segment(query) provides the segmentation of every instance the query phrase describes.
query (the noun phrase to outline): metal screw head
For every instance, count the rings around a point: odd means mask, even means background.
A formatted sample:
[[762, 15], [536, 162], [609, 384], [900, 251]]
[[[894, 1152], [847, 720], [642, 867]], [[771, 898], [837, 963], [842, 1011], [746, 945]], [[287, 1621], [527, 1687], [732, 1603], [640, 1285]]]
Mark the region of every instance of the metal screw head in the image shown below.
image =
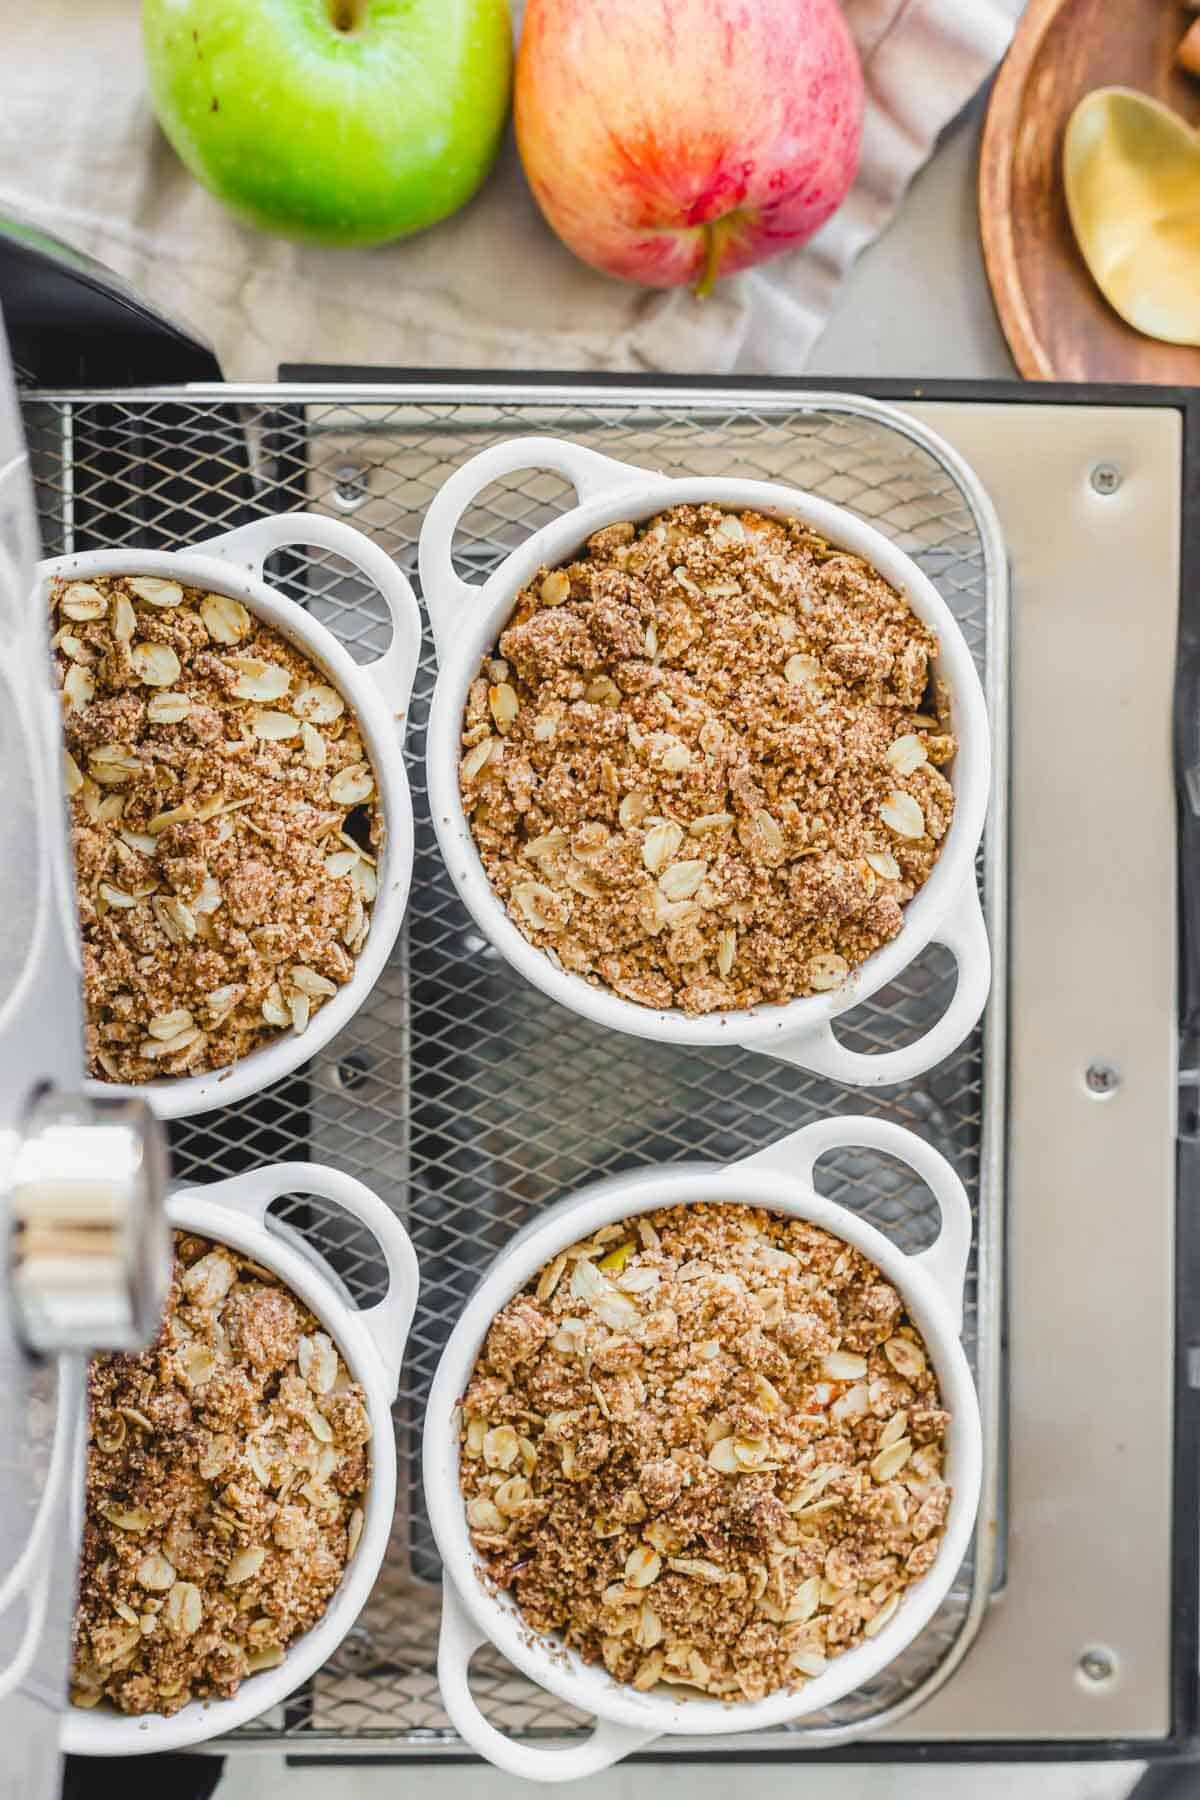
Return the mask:
[[1085, 1073], [1085, 1083], [1090, 1093], [1099, 1096], [1109, 1096], [1120, 1086], [1120, 1074], [1109, 1065], [1097, 1062], [1089, 1066]]
[[1094, 1685], [1109, 1681], [1116, 1674], [1117, 1662], [1114, 1653], [1102, 1646], [1094, 1646], [1084, 1650], [1079, 1657], [1077, 1665], [1079, 1673], [1087, 1683]]
[[1094, 490], [1102, 496], [1110, 496], [1119, 489], [1123, 481], [1123, 476], [1119, 467], [1112, 463], [1103, 462], [1094, 466], [1090, 474], [1090, 483]]
[[380, 1653], [369, 1631], [360, 1625], [354, 1625], [333, 1656], [333, 1665], [350, 1673], [366, 1674], [378, 1668], [381, 1660]]
[[326, 1091], [337, 1093], [356, 1090], [365, 1084], [370, 1074], [372, 1065], [370, 1057], [360, 1051], [351, 1051], [327, 1061], [322, 1060], [317, 1066], [317, 1080]]
[[346, 463], [336, 467], [333, 472], [334, 486], [332, 498], [341, 511], [352, 512], [362, 505], [369, 495], [368, 473], [359, 464]]

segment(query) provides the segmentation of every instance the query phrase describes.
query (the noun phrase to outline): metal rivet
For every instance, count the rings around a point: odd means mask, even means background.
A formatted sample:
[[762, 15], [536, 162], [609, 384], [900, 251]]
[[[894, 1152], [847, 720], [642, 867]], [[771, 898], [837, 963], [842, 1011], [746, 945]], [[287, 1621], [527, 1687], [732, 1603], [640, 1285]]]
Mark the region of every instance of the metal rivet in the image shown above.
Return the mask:
[[1092, 1063], [1085, 1072], [1085, 1084], [1091, 1093], [1098, 1096], [1109, 1096], [1120, 1086], [1120, 1077], [1117, 1071], [1110, 1066], [1102, 1063]]
[[339, 1057], [337, 1061], [325, 1065], [322, 1080], [324, 1085], [335, 1091], [354, 1091], [363, 1085], [370, 1074], [371, 1060], [366, 1054], [355, 1051]]
[[356, 463], [344, 463], [333, 470], [334, 487], [332, 497], [336, 505], [343, 511], [352, 512], [362, 505], [369, 495], [369, 484], [366, 470]]
[[370, 1633], [363, 1626], [355, 1625], [350, 1630], [335, 1653], [334, 1658], [335, 1665], [348, 1672], [366, 1674], [377, 1668], [381, 1660], [379, 1651]]
[[1115, 1654], [1104, 1646], [1093, 1646], [1084, 1650], [1079, 1657], [1077, 1667], [1080, 1674], [1089, 1684], [1095, 1685], [1109, 1681], [1116, 1675], [1117, 1661]]
[[338, 1068], [341, 1084], [344, 1088], [352, 1090], [362, 1085], [370, 1071], [370, 1059], [363, 1054], [355, 1052], [338, 1061]]
[[1094, 490], [1102, 496], [1111, 496], [1122, 486], [1123, 475], [1119, 467], [1112, 463], [1104, 462], [1094, 466], [1090, 474], [1090, 483]]

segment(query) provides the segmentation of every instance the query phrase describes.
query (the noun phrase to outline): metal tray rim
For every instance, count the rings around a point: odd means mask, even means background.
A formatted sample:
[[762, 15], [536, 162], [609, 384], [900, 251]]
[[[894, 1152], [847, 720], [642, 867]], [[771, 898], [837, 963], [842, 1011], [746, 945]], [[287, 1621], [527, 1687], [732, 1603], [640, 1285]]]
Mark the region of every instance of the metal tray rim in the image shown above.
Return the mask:
[[[799, 1740], [786, 1730], [707, 1740], [704, 1748], [724, 1754], [833, 1748], [870, 1735], [910, 1715], [949, 1679], [968, 1652], [985, 1616], [994, 1581], [1002, 1451], [1002, 1354], [1006, 1000], [1008, 780], [1007, 773], [1009, 570], [999, 518], [979, 477], [938, 433], [896, 406], [858, 394], [804, 385], [763, 387], [735, 382], [692, 387], [561, 380], [533, 383], [451, 379], [395, 382], [204, 383], [116, 390], [40, 390], [25, 397], [32, 402], [86, 403], [108, 398], [133, 410], [141, 403], [216, 401], [231, 405], [471, 404], [530, 409], [566, 404], [703, 412], [741, 406], [761, 412], [794, 411], [804, 406], [874, 421], [924, 449], [953, 477], [978, 532], [986, 580], [986, 697], [994, 727], [991, 802], [984, 844], [985, 908], [994, 968], [993, 996], [984, 1018], [982, 1045], [983, 1103], [979, 1159], [977, 1318], [980, 1402], [985, 1424], [983, 1493], [976, 1530], [973, 1579], [967, 1611], [950, 1647], [925, 1680], [892, 1706], [845, 1725], [806, 1729]], [[316, 1729], [281, 1741], [327, 1754], [395, 1748], [409, 1756], [462, 1755], [460, 1740], [433, 1728], [398, 1734], [371, 1731], [345, 1734]], [[248, 1753], [280, 1744], [278, 1732], [213, 1739], [210, 1749]], [[685, 1753], [696, 1740], [667, 1739], [650, 1754]]]

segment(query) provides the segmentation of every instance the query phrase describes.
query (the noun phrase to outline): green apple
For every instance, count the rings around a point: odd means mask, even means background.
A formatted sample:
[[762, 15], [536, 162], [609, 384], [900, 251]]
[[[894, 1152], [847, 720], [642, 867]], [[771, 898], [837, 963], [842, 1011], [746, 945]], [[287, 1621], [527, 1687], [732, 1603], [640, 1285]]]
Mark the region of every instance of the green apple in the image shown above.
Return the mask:
[[507, 112], [513, 44], [507, 0], [143, 0], [143, 32], [152, 98], [163, 130], [190, 172], [233, 210], [267, 231], [320, 244], [369, 246], [420, 230], [456, 211], [475, 192], [493, 163]]

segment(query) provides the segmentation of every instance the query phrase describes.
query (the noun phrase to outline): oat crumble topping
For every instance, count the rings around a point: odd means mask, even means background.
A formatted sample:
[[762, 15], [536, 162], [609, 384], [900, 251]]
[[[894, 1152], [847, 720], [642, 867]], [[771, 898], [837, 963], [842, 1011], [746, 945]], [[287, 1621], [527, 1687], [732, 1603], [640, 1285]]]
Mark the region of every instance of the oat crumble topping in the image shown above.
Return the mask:
[[98, 1078], [131, 1083], [222, 1068], [284, 1031], [304, 1032], [312, 1013], [352, 977], [378, 883], [372, 854], [382, 835], [374, 778], [359, 731], [342, 696], [301, 653], [234, 599], [158, 578], [131, 576], [51, 583], [54, 667], [62, 698], [77, 896], [82, 934], [89, 1073]]
[[232, 1696], [247, 1675], [282, 1663], [288, 1644], [321, 1618], [361, 1535], [370, 1427], [364, 1397], [319, 1321], [273, 1275], [225, 1246], [177, 1232], [175, 1266], [164, 1324], [154, 1348], [137, 1356], [97, 1356], [90, 1369], [86, 1506], [71, 1694], [74, 1704], [91, 1708], [107, 1697], [122, 1712], [173, 1714], [192, 1699]]
[[695, 1015], [832, 990], [902, 928], [902, 907], [928, 879], [952, 820], [953, 792], [941, 769], [955, 755], [948, 696], [929, 671], [938, 644], [900, 595], [864, 561], [837, 549], [799, 523], [705, 506], [677, 506], [638, 528], [626, 521], [598, 531], [570, 566], [540, 572], [518, 597], [513, 614], [469, 692], [462, 737], [461, 792], [484, 870], [522, 933], [565, 968], [638, 1003]]
[[922, 1343], [895, 1288], [857, 1250], [809, 1223], [740, 1205], [701, 1203], [667, 1209], [608, 1226], [555, 1258], [495, 1317], [462, 1401], [460, 1479], [471, 1537], [490, 1580], [509, 1591], [533, 1631], [558, 1634], [585, 1659], [642, 1691], [670, 1682], [733, 1702], [800, 1687], [839, 1654], [880, 1631], [936, 1557], [952, 1494], [942, 1475], [948, 1418]]

